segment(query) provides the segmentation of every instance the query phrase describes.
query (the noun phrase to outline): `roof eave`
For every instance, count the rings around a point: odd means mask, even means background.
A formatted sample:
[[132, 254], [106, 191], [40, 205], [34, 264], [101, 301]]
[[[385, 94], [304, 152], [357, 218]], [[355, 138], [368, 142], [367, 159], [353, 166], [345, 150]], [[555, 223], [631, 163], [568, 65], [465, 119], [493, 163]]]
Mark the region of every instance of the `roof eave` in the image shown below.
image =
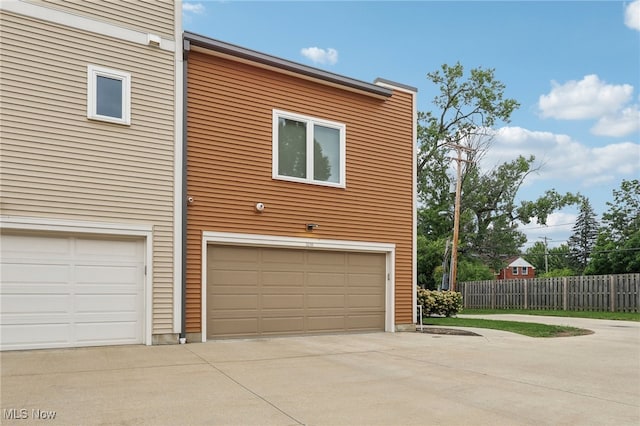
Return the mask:
[[277, 69], [289, 74], [294, 74], [336, 86], [344, 87], [353, 90], [378, 97], [388, 98], [393, 95], [393, 90], [389, 88], [340, 75], [273, 56], [211, 38], [185, 31], [184, 38], [191, 47], [198, 47], [210, 52], [214, 52], [227, 57], [232, 57], [245, 62], [250, 62]]

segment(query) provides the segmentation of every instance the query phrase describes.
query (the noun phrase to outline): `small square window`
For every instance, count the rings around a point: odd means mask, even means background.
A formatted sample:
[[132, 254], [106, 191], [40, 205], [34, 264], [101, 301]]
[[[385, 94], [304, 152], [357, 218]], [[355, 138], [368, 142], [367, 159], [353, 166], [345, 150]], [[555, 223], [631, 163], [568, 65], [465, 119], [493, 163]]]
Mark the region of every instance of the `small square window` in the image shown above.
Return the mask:
[[518, 267], [512, 267], [512, 275], [518, 275]]
[[345, 187], [345, 138], [346, 126], [343, 124], [301, 115], [274, 110], [273, 115], [273, 178], [328, 186]]
[[130, 125], [130, 84], [131, 78], [129, 73], [114, 70], [90, 65], [87, 66], [87, 117], [91, 119], [104, 121], [121, 124]]

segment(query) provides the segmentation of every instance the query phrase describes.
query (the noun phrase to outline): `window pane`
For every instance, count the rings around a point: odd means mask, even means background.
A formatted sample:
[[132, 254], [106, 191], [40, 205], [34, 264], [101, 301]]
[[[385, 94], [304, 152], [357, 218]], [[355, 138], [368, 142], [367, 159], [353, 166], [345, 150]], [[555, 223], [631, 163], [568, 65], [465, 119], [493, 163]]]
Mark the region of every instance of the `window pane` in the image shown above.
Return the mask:
[[307, 134], [306, 123], [289, 119], [280, 118], [278, 124], [278, 174], [284, 176], [306, 178], [306, 140]]
[[106, 116], [117, 118], [123, 118], [122, 105], [122, 80], [98, 75], [96, 83], [96, 114]]
[[337, 183], [339, 183], [341, 174], [340, 167], [340, 130], [338, 129], [315, 125], [314, 128], [314, 180]]

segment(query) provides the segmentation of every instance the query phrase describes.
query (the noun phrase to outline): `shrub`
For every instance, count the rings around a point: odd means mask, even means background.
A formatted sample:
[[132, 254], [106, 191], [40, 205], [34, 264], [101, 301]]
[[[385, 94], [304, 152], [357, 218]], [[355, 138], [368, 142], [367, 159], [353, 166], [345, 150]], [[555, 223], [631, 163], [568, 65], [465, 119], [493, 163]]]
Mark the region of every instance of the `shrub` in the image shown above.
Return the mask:
[[451, 291], [442, 291], [418, 289], [418, 302], [423, 308], [423, 316], [430, 316], [433, 314], [446, 316], [448, 317], [462, 311], [462, 293]]

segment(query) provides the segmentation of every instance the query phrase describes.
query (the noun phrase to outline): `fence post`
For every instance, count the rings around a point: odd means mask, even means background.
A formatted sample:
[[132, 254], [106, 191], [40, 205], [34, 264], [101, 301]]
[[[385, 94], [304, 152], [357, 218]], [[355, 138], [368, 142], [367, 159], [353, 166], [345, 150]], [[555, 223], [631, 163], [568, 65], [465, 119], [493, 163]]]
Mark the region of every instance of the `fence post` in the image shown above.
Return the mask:
[[568, 279], [567, 277], [563, 277], [563, 310], [568, 310]]
[[528, 309], [528, 279], [524, 279], [524, 308], [525, 310]]
[[491, 309], [495, 309], [496, 307], [496, 286], [495, 281], [492, 281], [491, 284]]
[[615, 303], [616, 296], [615, 293], [615, 277], [612, 275], [609, 276], [609, 280], [610, 306], [610, 311], [614, 313], [616, 308]]

